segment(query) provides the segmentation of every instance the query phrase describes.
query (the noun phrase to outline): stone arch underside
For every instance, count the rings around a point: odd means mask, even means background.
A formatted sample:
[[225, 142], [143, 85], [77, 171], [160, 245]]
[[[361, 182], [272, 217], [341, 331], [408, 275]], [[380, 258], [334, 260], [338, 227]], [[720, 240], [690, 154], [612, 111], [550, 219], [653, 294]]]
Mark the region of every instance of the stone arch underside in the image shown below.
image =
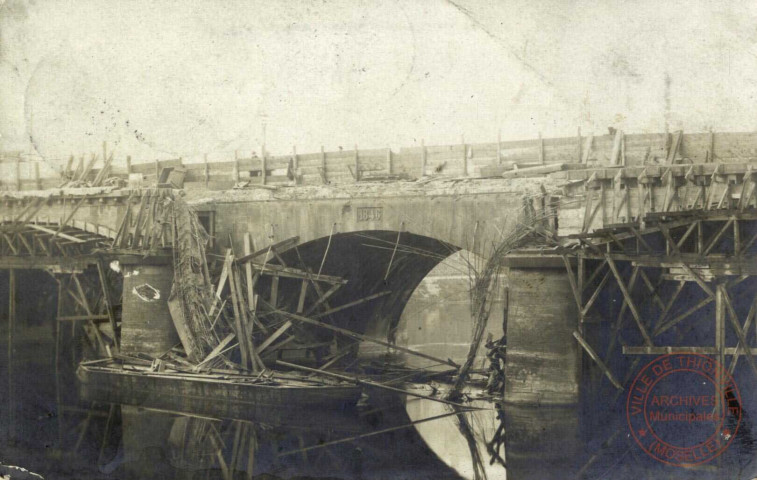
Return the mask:
[[[433, 268], [460, 248], [439, 240], [406, 232], [387, 231], [383, 230], [334, 234], [331, 238], [324, 237], [299, 245], [281, 253], [281, 257], [289, 266], [309, 269], [312, 273], [341, 277], [348, 281], [327, 301], [332, 308], [385, 292], [390, 293], [337, 312], [329, 316], [329, 323], [353, 331], [377, 338], [394, 340], [395, 329], [407, 302], [418, 285]], [[281, 278], [279, 286], [279, 298], [278, 307], [290, 311], [296, 311], [302, 280]], [[330, 331], [313, 327], [299, 326], [300, 332], [319, 340], [326, 341], [334, 335]], [[258, 287], [264, 299], [270, 295], [271, 279], [262, 277]], [[308, 292], [310, 303], [318, 298], [312, 287]]]

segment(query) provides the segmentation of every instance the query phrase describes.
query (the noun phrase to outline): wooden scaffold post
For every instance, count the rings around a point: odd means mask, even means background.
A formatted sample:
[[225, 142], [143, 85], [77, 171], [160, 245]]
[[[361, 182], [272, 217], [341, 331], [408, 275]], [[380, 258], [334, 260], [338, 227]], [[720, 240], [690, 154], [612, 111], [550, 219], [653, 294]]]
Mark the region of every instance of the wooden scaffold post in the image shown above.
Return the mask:
[[14, 269], [9, 269], [9, 293], [8, 302], [9, 306], [8, 317], [8, 328], [7, 345], [8, 357], [7, 361], [8, 385], [8, 416], [7, 439], [9, 444], [12, 443], [15, 437], [14, 393], [13, 376], [13, 339], [16, 317], [16, 273]]

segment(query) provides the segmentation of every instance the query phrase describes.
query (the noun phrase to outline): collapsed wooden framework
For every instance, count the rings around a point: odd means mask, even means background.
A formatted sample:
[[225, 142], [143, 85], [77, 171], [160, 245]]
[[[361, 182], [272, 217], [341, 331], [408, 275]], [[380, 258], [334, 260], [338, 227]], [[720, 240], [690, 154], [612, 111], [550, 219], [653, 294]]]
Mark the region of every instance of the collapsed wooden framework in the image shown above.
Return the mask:
[[89, 254], [92, 250], [109, 244], [111, 240], [105, 235], [99, 232], [96, 226], [88, 228], [84, 226], [67, 225], [54, 222], [33, 220], [35, 221], [24, 221], [8, 222], [0, 224], [0, 257], [42, 257], [75, 257]]
[[[449, 360], [440, 359], [352, 331], [335, 325], [331, 317], [335, 313], [358, 306], [388, 295], [391, 291], [380, 291], [340, 305], [332, 305], [332, 297], [347, 283], [345, 279], [314, 272], [304, 264], [297, 248], [298, 237], [293, 237], [252, 252], [249, 235], [245, 235], [245, 255], [235, 258], [231, 250], [227, 251], [209, 312], [217, 326], [223, 318], [229, 333], [222, 337], [216, 348], [196, 365], [197, 369], [208, 368], [219, 360], [232, 367], [259, 372], [276, 360], [284, 349], [322, 350], [327, 352], [321, 360], [318, 370], [323, 372], [339, 361], [355, 352], [356, 341], [373, 343], [445, 364], [450, 364]], [[335, 349], [333, 341], [320, 341], [308, 331], [308, 327], [329, 331], [334, 335], [349, 340], [346, 345]], [[290, 266], [280, 253], [291, 248], [297, 253], [298, 265]], [[287, 292], [298, 291], [296, 304], [283, 300], [283, 282], [287, 282]], [[235, 365], [227, 354], [237, 348], [242, 362]], [[263, 278], [267, 281], [265, 288], [261, 288]]]

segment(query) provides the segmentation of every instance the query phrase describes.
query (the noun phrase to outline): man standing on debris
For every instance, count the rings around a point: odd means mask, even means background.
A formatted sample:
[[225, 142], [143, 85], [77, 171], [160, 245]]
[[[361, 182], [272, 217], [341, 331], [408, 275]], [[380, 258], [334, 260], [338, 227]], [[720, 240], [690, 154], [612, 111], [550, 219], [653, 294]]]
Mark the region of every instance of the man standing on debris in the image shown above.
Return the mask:
[[488, 351], [486, 355], [489, 361], [489, 375], [486, 387], [487, 392], [493, 395], [502, 394], [504, 386], [504, 373], [506, 349], [505, 340], [505, 336], [494, 342], [490, 332], [485, 345]]

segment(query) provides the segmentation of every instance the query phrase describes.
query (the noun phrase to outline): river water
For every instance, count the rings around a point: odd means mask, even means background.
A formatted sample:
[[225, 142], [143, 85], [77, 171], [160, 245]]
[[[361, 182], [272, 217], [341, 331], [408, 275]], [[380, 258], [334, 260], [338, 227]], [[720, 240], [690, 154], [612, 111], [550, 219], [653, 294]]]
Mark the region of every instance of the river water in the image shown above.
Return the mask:
[[[406, 399], [399, 396], [381, 396], [342, 411], [290, 410], [285, 407], [255, 417], [231, 416], [223, 402], [194, 402], [190, 404], [181, 398], [156, 404], [149, 398], [130, 398], [127, 391], [107, 395], [78, 386], [74, 372], [75, 351], [64, 348], [59, 359], [59, 376], [55, 375], [54, 339], [48, 326], [18, 326], [15, 331], [12, 385], [3, 374], [0, 440], [0, 464], [18, 466], [47, 478], [190, 479], [269, 478], [473, 478], [471, 449], [459, 429], [459, 416], [455, 415], [414, 427], [403, 427], [415, 420], [452, 412], [450, 407], [425, 400]], [[497, 421], [493, 411], [464, 414], [476, 428], [476, 436], [490, 435]], [[491, 478], [504, 478], [504, 467], [487, 467]], [[339, 441], [385, 429], [393, 431], [347, 441]], [[486, 447], [481, 444], [476, 447], [487, 464]], [[301, 451], [327, 442], [338, 442], [330, 446]], [[11, 478], [27, 478], [23, 472], [15, 471]]]

